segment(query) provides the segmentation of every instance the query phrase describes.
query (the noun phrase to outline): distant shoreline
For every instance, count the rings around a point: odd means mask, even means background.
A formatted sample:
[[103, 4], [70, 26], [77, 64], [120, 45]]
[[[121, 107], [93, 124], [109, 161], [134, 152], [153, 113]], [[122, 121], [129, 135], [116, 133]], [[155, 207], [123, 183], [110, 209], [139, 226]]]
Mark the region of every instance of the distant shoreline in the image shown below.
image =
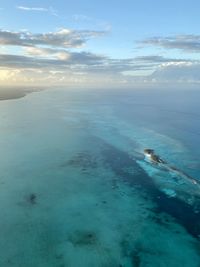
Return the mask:
[[40, 91], [40, 89], [36, 88], [27, 88], [29, 89], [25, 88], [0, 88], [0, 101], [8, 100], [12, 100], [22, 98], [26, 96], [28, 94], [34, 92]]

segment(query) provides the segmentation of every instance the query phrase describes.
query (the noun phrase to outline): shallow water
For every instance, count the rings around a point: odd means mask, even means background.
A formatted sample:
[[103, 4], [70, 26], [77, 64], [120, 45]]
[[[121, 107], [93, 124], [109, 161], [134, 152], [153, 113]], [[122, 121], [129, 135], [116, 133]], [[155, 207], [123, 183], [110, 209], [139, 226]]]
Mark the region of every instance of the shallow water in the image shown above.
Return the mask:
[[185, 266], [200, 267], [200, 223], [200, 212], [199, 188], [183, 178], [166, 171], [145, 161], [142, 154], [144, 148], [154, 148], [157, 153], [171, 165], [198, 179], [200, 167], [199, 159], [200, 153], [197, 148], [200, 132], [200, 111], [198, 106], [199, 92], [170, 92], [124, 91], [75, 91], [56, 89], [31, 94], [22, 99], [0, 102], [0, 198], [1, 219], [0, 224], [0, 266], [29, 267], [92, 267], [97, 266], [104, 267]]

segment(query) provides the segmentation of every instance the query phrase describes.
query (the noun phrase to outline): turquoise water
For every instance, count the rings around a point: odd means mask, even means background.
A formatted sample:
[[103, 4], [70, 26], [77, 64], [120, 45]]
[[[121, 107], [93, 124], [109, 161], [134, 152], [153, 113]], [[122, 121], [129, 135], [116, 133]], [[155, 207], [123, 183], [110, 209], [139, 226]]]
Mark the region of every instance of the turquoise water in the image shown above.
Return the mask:
[[200, 261], [200, 188], [183, 177], [179, 177], [172, 172], [164, 170], [145, 161], [142, 152], [144, 148], [152, 148], [171, 165], [200, 180], [199, 144], [200, 128], [199, 92], [122, 91], [98, 91], [53, 89], [30, 94], [20, 99], [0, 102], [0, 208], [1, 212], [0, 229], [0, 266], [5, 267], [99, 267], [150, 267], [181, 266], [200, 267]]

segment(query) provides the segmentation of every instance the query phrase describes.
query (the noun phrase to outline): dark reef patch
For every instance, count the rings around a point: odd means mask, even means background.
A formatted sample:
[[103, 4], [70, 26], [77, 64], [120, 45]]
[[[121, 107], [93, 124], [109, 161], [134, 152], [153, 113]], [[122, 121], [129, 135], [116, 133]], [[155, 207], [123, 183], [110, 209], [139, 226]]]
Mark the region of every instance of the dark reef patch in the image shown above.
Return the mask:
[[95, 233], [91, 231], [78, 231], [78, 230], [71, 234], [70, 233], [68, 240], [75, 246], [92, 246], [97, 244], [98, 243], [98, 239]]
[[97, 168], [98, 164], [98, 158], [93, 155], [89, 152], [85, 151], [86, 152], [80, 152], [76, 154], [76, 155], [66, 162], [62, 164], [61, 163], [61, 167], [65, 167], [70, 166], [77, 168], [79, 168], [83, 171], [86, 171], [90, 169], [94, 169]]
[[140, 267], [141, 265], [141, 260], [140, 255], [138, 250], [133, 250], [131, 254], [132, 263], [133, 267]]
[[37, 202], [37, 197], [35, 193], [32, 193], [30, 194], [26, 197], [27, 204], [28, 203], [32, 205], [35, 205]]

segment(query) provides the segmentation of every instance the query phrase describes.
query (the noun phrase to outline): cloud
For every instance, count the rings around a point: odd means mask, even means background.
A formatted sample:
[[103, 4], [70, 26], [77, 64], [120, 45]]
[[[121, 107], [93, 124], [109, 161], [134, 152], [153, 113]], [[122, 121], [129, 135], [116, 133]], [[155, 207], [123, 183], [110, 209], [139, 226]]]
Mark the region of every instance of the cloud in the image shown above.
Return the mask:
[[86, 22], [84, 21], [89, 22], [94, 21], [94, 19], [88, 16], [81, 14], [74, 14], [73, 16], [72, 14], [72, 19], [75, 21], [79, 21], [84, 22], [82, 21]]
[[0, 66], [3, 67], [25, 69], [42, 69], [46, 68], [55, 71], [60, 71], [64, 70], [69, 69], [79, 72], [91, 73], [108, 74], [108, 73], [118, 75], [120, 74], [128, 76], [135, 76], [139, 72], [148, 75], [155, 71], [155, 70], [161, 66], [171, 65], [178, 64], [192, 64], [192, 61], [183, 60], [179, 59], [165, 58], [160, 56], [146, 56], [133, 58], [121, 59], [115, 59], [107, 57], [103, 55], [99, 55], [92, 53], [83, 51], [81, 52], [73, 52], [68, 50], [52, 48], [30, 47], [25, 47], [26, 55], [20, 55], [4, 54], [0, 55]]
[[90, 39], [100, 36], [104, 35], [105, 33], [106, 32], [96, 31], [88, 31], [90, 30], [78, 31], [64, 28], [55, 32], [43, 33], [33, 34], [33, 33], [21, 31], [22, 32], [14, 32], [2, 30], [0, 30], [0, 45], [5, 45], [24, 46], [24, 47], [40, 45], [64, 48], [78, 48], [82, 46]]
[[73, 67], [74, 69], [77, 65], [77, 69], [83, 69], [83, 68], [87, 69], [88, 66], [92, 66], [100, 64], [104, 61], [104, 57], [99, 56], [88, 52], [82, 52], [78, 53], [72, 52], [67, 54], [61, 58], [54, 59], [50, 58], [38, 58], [27, 56], [16, 55], [4, 54], [0, 55], [0, 67], [17, 68], [21, 69], [46, 68], [57, 70], [60, 70], [68, 68], [68, 69]]
[[32, 56], [36, 56], [46, 58], [44, 57], [51, 58], [55, 58], [63, 60], [69, 59], [70, 55], [71, 54], [67, 51], [63, 49], [54, 49], [50, 48], [32, 47], [26, 47], [25, 50], [26, 54]]
[[156, 67], [164, 63], [171, 62], [180, 62], [180, 59], [166, 58], [157, 55], [134, 57], [136, 58], [119, 59], [115, 59], [84, 51], [79, 53], [70, 51], [71, 48], [77, 48], [86, 43], [89, 39], [103, 35], [105, 32], [83, 30], [81, 31], [77, 31], [64, 28], [54, 32], [33, 34], [27, 31], [13, 32], [0, 30], [0, 44], [6, 46], [14, 45], [23, 48], [25, 52], [23, 55], [19, 55], [5, 54], [0, 56], [0, 65], [9, 67], [10, 68], [48, 68], [56, 70], [66, 69], [70, 67], [79, 71], [85, 71], [95, 73], [106, 73], [131, 75], [135, 75], [136, 72], [141, 71], [149, 73], [154, 71]]
[[41, 69], [46, 68], [57, 71], [69, 69], [73, 69], [75, 71], [82, 71], [90, 73], [113, 73], [117, 74], [122, 73], [126, 71], [151, 70], [154, 64], [146, 64], [139, 62], [137, 62], [133, 59], [111, 59], [107, 57], [99, 55], [94, 54], [89, 52], [72, 52], [60, 50], [52, 49], [27, 48], [27, 56], [7, 54], [0, 55], [0, 67], [16, 68], [23, 69], [36, 69], [40, 68]]
[[188, 82], [195, 83], [200, 83], [200, 62], [196, 61], [197, 62], [181, 62], [167, 63], [160, 66], [151, 76], [151, 78], [157, 80], [155, 81], [172, 82], [176, 83], [179, 82], [185, 82], [190, 83]]
[[[163, 86], [169, 88], [169, 86], [183, 88], [198, 86], [200, 83], [200, 62], [192, 63], [183, 63], [179, 62], [175, 63], [164, 63], [155, 70], [152, 75], [129, 75], [123, 75], [122, 70], [131, 68], [131, 70], [141, 70], [147, 66], [137, 64], [131, 67], [124, 62], [119, 61], [117, 65], [108, 64], [109, 60], [105, 65], [105, 59], [102, 59], [97, 65], [87, 64], [72, 64], [66, 61], [52, 60], [45, 59], [41, 60], [37, 60], [37, 63], [34, 62], [34, 58], [28, 57], [21, 58], [6, 55], [2, 59], [2, 55], [0, 58], [0, 78], [1, 84], [8, 84], [13, 83], [17, 84], [46, 86], [47, 85], [69, 85], [70, 87], [77, 86], [81, 87], [85, 86], [90, 87], [98, 87], [102, 88], [115, 87], [119, 88], [121, 86], [131, 88], [137, 88], [142, 87], [147, 88], [160, 88]], [[6, 59], [6, 66], [3, 66], [2, 61]], [[78, 63], [83, 63], [80, 59]]]
[[139, 56], [134, 59], [137, 61], [149, 63], [159, 64], [163, 63], [172, 62], [181, 62], [186, 61], [186, 62], [190, 61], [190, 60], [174, 58], [167, 58], [162, 56], [156, 55], [153, 55], [149, 56]]
[[4, 69], [0, 69], [0, 81], [9, 81], [16, 77], [20, 72], [20, 70], [17, 70], [13, 69], [15, 70], [11, 69], [13, 70]]
[[23, 11], [30, 11], [35, 12], [33, 11], [38, 12], [47, 12], [51, 15], [59, 17], [58, 16], [58, 14], [56, 10], [52, 7], [45, 8], [43, 7], [35, 7], [21, 6], [17, 6], [16, 8]]
[[[0, 30], [0, 45], [8, 48], [0, 56], [0, 68], [2, 76], [2, 80], [6, 82], [17, 80], [34, 83], [34, 82], [51, 83], [67, 83], [69, 81], [77, 83], [90, 83], [94, 85], [98, 83], [118, 84], [126, 84], [129, 86], [136, 84], [148, 84], [173, 82], [174, 83], [200, 83], [200, 61], [196, 60], [167, 57], [156, 55], [139, 56], [131, 58], [118, 59], [81, 50], [74, 50], [74, 48], [82, 48], [86, 43], [90, 39], [105, 35], [105, 31], [73, 30], [64, 28], [54, 32], [40, 33], [33, 33], [26, 31], [19, 31], [19, 32]], [[173, 49], [186, 49], [186, 46], [180, 45], [180, 40], [186, 44], [186, 36], [176, 37], [169, 39], [169, 37], [159, 39], [154, 38], [143, 40], [143, 44], [148, 44], [160, 46]], [[16, 46], [17, 50], [12, 50], [11, 46]], [[17, 51], [14, 55], [7, 51]], [[189, 35], [187, 35], [187, 45], [189, 42]], [[194, 36], [190, 34], [192, 40], [194, 41]], [[198, 39], [196, 35], [196, 43]]]
[[[4, 81], [0, 81], [5, 84], [10, 82], [16, 81], [16, 84], [37, 85], [47, 85], [45, 84], [57, 85], [61, 84], [66, 85], [70, 84], [70, 86], [76, 85], [81, 86], [102, 87], [113, 86], [118, 87], [122, 84], [128, 86], [135, 84], [141, 79], [132, 75], [124, 75], [124, 72], [132, 71], [131, 72], [151, 69], [151, 66], [147, 66], [138, 62], [136, 62], [132, 59], [112, 59], [87, 52], [68, 52], [68, 56], [65, 58], [44, 58], [32, 56], [6, 55], [0, 55], [0, 69], [6, 70], [4, 77]], [[54, 53], [58, 51], [54, 50], [46, 51], [48, 53]], [[39, 53], [45, 51], [36, 51]], [[11, 78], [5, 78], [6, 75]]]
[[114, 77], [111, 75], [98, 75], [91, 73], [89, 75], [83, 72], [76, 72], [73, 70], [54, 71], [46, 69], [38, 70], [34, 69], [6, 70], [0, 68], [0, 78], [1, 84], [9, 85], [12, 81], [15, 85], [39, 86], [44, 86], [63, 85], [73, 87], [83, 87], [85, 86], [95, 88], [93, 87], [98, 87], [102, 88], [102, 84], [104, 87], [113, 86], [113, 82], [119, 86], [121, 82], [121, 77]]
[[146, 39], [140, 42], [141, 44], [145, 45], [149, 45], [156, 46], [168, 49], [176, 49], [181, 50], [187, 52], [200, 52], [200, 35], [176, 35], [178, 36], [159, 37], [155, 37]]
[[39, 7], [29, 7], [21, 6], [17, 6], [17, 9], [19, 9], [27, 11], [36, 11], [45, 12], [49, 10], [50, 9]]

